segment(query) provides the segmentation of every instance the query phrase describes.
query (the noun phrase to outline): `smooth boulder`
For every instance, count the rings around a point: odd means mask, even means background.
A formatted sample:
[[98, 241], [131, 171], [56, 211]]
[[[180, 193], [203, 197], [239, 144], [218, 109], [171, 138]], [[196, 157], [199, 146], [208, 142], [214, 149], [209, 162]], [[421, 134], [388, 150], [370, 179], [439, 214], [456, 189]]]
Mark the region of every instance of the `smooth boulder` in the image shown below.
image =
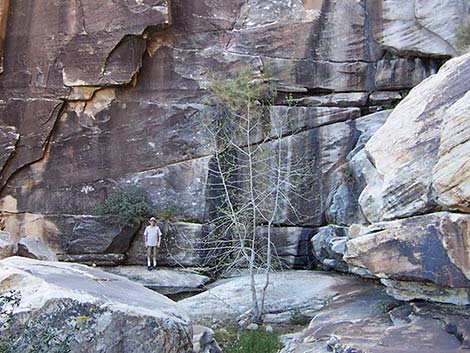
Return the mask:
[[[342, 276], [330, 273], [310, 271], [285, 271], [271, 274], [270, 281], [266, 296], [264, 322], [288, 323], [311, 318], [330, 301], [337, 296], [356, 291], [361, 291], [376, 285], [351, 276]], [[196, 323], [219, 322], [233, 322], [248, 312], [251, 306], [250, 279], [249, 275], [229, 280], [205, 292], [178, 302], [178, 307], [187, 312], [191, 319]], [[258, 291], [264, 286], [264, 275], [256, 275], [255, 278]]]
[[23, 352], [40, 347], [49, 351], [53, 349], [64, 348], [71, 352], [98, 352], [102, 353], [147, 352], [176, 353], [192, 352], [192, 334], [189, 320], [176, 306], [174, 302], [163, 296], [121, 277], [81, 265], [41, 261], [18, 257], [11, 257], [0, 262], [0, 296], [6, 312], [1, 317], [3, 327], [1, 339], [13, 352]]

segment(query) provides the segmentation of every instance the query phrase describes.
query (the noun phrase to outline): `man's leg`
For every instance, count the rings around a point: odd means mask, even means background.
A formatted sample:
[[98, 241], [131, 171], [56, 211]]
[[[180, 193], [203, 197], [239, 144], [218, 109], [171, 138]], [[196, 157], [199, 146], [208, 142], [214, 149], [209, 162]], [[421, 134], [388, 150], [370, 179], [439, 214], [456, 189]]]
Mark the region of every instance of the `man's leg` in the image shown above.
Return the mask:
[[157, 247], [155, 247], [157, 246], [153, 247], [153, 267], [156, 268], [156, 257]]
[[151, 270], [151, 265], [152, 249], [154, 247], [148, 246], [147, 246], [147, 269], [150, 270]]

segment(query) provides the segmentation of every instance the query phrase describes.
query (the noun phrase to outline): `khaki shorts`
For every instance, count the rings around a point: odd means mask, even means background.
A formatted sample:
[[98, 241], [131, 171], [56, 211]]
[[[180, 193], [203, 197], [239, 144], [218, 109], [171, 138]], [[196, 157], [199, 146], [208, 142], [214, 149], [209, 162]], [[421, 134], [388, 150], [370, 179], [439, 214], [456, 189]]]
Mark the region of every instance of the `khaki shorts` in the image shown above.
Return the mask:
[[157, 246], [147, 246], [147, 257], [152, 258], [156, 258], [157, 248]]

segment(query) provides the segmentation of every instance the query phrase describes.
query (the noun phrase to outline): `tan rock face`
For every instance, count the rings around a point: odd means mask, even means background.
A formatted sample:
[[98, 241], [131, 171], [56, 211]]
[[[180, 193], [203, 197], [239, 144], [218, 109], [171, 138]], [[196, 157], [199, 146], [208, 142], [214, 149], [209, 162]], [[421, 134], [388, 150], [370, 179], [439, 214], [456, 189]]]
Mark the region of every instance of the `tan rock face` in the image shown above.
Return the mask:
[[[363, 234], [348, 241], [347, 248], [344, 258], [348, 265], [366, 269], [379, 278], [399, 281], [420, 282], [429, 283], [443, 287], [469, 289], [470, 285], [470, 215], [441, 212], [432, 214], [388, 222], [377, 223], [364, 230]], [[448, 301], [455, 302], [450, 295]], [[438, 300], [446, 301], [445, 297]]]
[[468, 181], [465, 177], [469, 174], [470, 151], [467, 139], [469, 120], [463, 117], [470, 106], [467, 92], [470, 90], [470, 82], [467, 78], [470, 73], [470, 54], [452, 60], [445, 65], [438, 74], [428, 79], [411, 91], [404, 101], [398, 105], [385, 124], [370, 140], [366, 146], [367, 153], [377, 170], [378, 174], [374, 182], [369, 184], [360, 197], [361, 206], [367, 218], [371, 221], [388, 220], [430, 211], [436, 208], [436, 204], [445, 209], [468, 210]]
[[442, 126], [441, 139], [438, 154], [438, 160], [432, 171], [432, 186], [433, 190], [437, 195], [437, 203], [446, 208], [454, 210], [458, 210], [469, 213], [470, 208], [470, 120], [467, 116], [470, 109], [470, 90], [460, 99], [446, 112]]

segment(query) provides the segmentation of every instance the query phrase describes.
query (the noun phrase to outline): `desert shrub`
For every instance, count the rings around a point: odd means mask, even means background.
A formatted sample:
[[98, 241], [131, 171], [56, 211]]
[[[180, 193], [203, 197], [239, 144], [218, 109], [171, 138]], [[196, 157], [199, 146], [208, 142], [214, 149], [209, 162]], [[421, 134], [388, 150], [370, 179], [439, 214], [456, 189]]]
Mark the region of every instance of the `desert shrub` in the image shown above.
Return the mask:
[[245, 330], [239, 331], [235, 328], [224, 328], [216, 331], [216, 339], [224, 353], [274, 353], [279, 351], [282, 347], [279, 337], [279, 334], [275, 332], [269, 333], [261, 329], [260, 330], [252, 331]]
[[462, 54], [466, 53], [470, 51], [470, 17], [468, 17], [464, 23], [457, 29], [456, 34], [456, 46], [459, 52]]
[[145, 192], [138, 188], [126, 187], [128, 188], [120, 188], [110, 195], [101, 203], [96, 206], [95, 213], [98, 215], [109, 216], [110, 222], [123, 225], [128, 225], [139, 224], [151, 215], [151, 206], [147, 200]]

